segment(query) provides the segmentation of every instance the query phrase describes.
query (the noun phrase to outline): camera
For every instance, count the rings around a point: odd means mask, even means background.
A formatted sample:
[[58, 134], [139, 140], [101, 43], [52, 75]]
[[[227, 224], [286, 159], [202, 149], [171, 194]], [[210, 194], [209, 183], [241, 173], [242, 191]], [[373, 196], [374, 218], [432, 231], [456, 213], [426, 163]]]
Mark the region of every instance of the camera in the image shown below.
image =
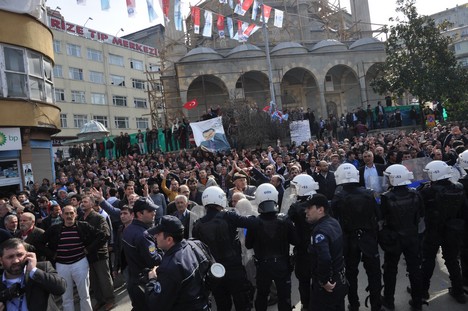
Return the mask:
[[24, 288], [22, 288], [20, 283], [14, 283], [12, 286], [2, 291], [0, 291], [0, 302], [5, 303], [8, 301], [21, 296], [25, 293]]

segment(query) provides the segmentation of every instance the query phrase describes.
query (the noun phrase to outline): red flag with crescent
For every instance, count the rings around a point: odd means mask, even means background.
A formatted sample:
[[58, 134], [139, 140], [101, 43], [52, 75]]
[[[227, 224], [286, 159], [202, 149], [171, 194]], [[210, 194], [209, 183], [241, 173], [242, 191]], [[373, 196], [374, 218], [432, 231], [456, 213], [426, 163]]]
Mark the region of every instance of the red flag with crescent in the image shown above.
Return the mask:
[[198, 106], [198, 103], [196, 99], [194, 99], [184, 104], [183, 107], [188, 110], [190, 110]]

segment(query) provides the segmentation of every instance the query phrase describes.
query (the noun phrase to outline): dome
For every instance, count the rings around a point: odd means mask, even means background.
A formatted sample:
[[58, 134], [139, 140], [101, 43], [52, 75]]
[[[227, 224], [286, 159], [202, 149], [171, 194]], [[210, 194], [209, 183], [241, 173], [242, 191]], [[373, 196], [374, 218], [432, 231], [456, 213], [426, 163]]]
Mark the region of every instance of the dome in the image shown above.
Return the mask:
[[370, 37], [366, 37], [358, 40], [352, 43], [349, 48], [351, 50], [385, 50], [384, 43], [375, 38]]
[[230, 52], [225, 56], [229, 58], [234, 57], [240, 57], [238, 58], [245, 57], [252, 57], [265, 56], [265, 52], [258, 47], [254, 45], [250, 44], [244, 44], [237, 46], [230, 51]]
[[197, 47], [188, 52], [185, 56], [181, 58], [180, 62], [189, 61], [200, 61], [213, 60], [222, 59], [223, 57], [219, 53], [212, 49], [207, 47]]
[[92, 120], [83, 125], [83, 127], [81, 128], [79, 133], [78, 136], [85, 136], [91, 134], [98, 133], [102, 133], [106, 134], [109, 133], [109, 132], [105, 126], [101, 123], [97, 121], [93, 120]]
[[319, 42], [312, 47], [311, 51], [316, 52], [336, 52], [345, 51], [347, 50], [347, 46], [341, 42], [333, 39], [326, 39], [328, 40], [323, 40]]
[[306, 48], [300, 44], [295, 42], [282, 42], [277, 45], [271, 50], [271, 54], [278, 55], [282, 55], [301, 54], [305, 54], [308, 52]]

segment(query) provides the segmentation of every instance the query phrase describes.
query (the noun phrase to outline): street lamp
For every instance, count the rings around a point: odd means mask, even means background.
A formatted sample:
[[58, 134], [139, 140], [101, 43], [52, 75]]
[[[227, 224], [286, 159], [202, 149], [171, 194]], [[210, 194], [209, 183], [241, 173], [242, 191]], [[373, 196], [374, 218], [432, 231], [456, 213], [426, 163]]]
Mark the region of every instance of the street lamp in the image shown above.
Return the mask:
[[115, 35], [116, 38], [117, 36], [120, 32], [124, 32], [124, 29], [122, 28], [120, 28]]
[[89, 21], [94, 19], [92, 17], [88, 17], [88, 18], [84, 24], [83, 27], [85, 27], [88, 22]]

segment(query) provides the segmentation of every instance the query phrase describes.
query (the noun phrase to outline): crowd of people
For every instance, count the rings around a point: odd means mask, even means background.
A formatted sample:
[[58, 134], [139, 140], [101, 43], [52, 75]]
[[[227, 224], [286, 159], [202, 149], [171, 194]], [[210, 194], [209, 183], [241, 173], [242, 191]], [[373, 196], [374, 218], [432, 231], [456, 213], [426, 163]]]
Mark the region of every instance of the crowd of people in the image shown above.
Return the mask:
[[[147, 310], [163, 306], [161, 310], [209, 310], [208, 292], [212, 292], [218, 310], [251, 310], [255, 290], [255, 306], [256, 310], [266, 310], [268, 303], [278, 302], [278, 310], [291, 310], [291, 273], [295, 270], [303, 310], [344, 310], [344, 297], [348, 296], [349, 310], [358, 310], [361, 303], [358, 297], [358, 265], [362, 259], [368, 278], [371, 310], [393, 309], [397, 266], [401, 253], [406, 257], [412, 308], [419, 311], [428, 298], [435, 255], [441, 245], [452, 285], [449, 293], [460, 303], [465, 303], [463, 287], [468, 281], [466, 244], [468, 212], [463, 186], [467, 187], [464, 152], [468, 144], [468, 128], [440, 125], [426, 130], [379, 132], [340, 139], [331, 135], [298, 144], [281, 144], [215, 153], [195, 149], [164, 153], [157, 149], [142, 153], [123, 154], [115, 159], [94, 155], [84, 158], [76, 156], [56, 162], [56, 180], [36, 183], [30, 189], [0, 200], [0, 234], [3, 240], [16, 237], [29, 244], [38, 261], [51, 261], [64, 284], [63, 290], [50, 293], [62, 296], [63, 311], [74, 310], [73, 287], [77, 288], [81, 310], [111, 310], [115, 305], [113, 279], [120, 274], [124, 275], [133, 310]], [[429, 182], [416, 191], [408, 188], [412, 175], [403, 164], [419, 158], [428, 160], [425, 169]], [[214, 278], [209, 270], [215, 261], [224, 265], [223, 278]], [[246, 268], [257, 272], [254, 280], [246, 273]], [[381, 261], [377, 242], [386, 254]], [[460, 271], [459, 251], [463, 249], [461, 260], [464, 271]], [[244, 256], [251, 248], [256, 257]], [[289, 253], [290, 245], [294, 245], [294, 257]], [[27, 273], [35, 269], [27, 265]], [[277, 289], [270, 289], [273, 280]], [[0, 258], [5, 254], [0, 247]]]

